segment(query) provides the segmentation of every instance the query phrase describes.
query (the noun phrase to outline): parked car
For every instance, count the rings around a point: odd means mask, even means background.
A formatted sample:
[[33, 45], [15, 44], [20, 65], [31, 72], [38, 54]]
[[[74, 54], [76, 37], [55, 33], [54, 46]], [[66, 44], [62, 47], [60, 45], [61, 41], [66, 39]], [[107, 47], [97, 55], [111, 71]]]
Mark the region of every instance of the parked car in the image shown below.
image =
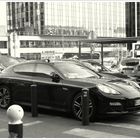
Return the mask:
[[95, 61], [100, 62], [101, 60], [101, 54], [99, 52], [89, 53], [81, 53], [80, 57], [79, 58], [79, 53], [74, 53], [70, 52], [68, 53], [64, 53], [62, 57], [62, 59], [76, 59], [80, 60], [91, 59]]
[[[103, 77], [101, 78], [105, 78], [109, 80], [110, 79], [117, 79], [119, 78], [124, 79], [131, 80], [135, 82], [139, 85], [140, 85], [140, 75], [139, 77], [137, 76], [129, 76], [113, 69], [113, 71], [111, 68], [111, 70], [106, 67], [103, 65], [91, 59], [84, 60], [80, 61], [75, 59], [69, 60], [66, 59], [65, 61], [72, 61], [76, 63], [78, 63], [88, 68], [97, 73], [101, 76]], [[138, 71], [137, 74], [137, 75], [140, 74]]]
[[132, 77], [137, 80], [136, 81], [140, 86], [140, 59], [136, 58], [126, 58], [122, 60], [118, 66], [118, 70], [122, 73], [125, 73], [123, 74], [130, 76], [128, 77]]
[[120, 63], [118, 67], [119, 71], [127, 75], [131, 76], [135, 76], [135, 71], [137, 71], [137, 66], [139, 65], [140, 59], [136, 58], [127, 58], [123, 59]]
[[38, 107], [71, 112], [77, 119], [81, 120], [82, 116], [82, 88], [89, 88], [89, 114], [90, 120], [95, 120], [96, 116], [103, 114], [112, 114], [116, 113], [120, 114], [127, 113], [140, 110], [140, 87], [134, 82], [130, 81], [126, 81], [119, 79], [110, 80], [102, 79], [101, 76], [87, 68], [77, 63], [70, 62], [66, 61], [48, 62], [42, 61], [32, 61], [28, 62], [24, 62], [9, 67], [2, 71], [0, 75], [0, 108], [7, 108], [10, 104], [31, 105], [31, 84], [37, 84], [38, 103]]
[[82, 63], [89, 68], [102, 75], [104, 77], [113, 79], [111, 78], [131, 78], [125, 74], [122, 73], [116, 70], [113, 70], [109, 69], [103, 65], [95, 61], [91, 60], [83, 60]]
[[20, 58], [16, 58], [6, 55], [4, 55], [0, 54], [0, 71], [1, 71], [8, 67], [12, 65], [17, 64], [23, 61], [24, 60]]

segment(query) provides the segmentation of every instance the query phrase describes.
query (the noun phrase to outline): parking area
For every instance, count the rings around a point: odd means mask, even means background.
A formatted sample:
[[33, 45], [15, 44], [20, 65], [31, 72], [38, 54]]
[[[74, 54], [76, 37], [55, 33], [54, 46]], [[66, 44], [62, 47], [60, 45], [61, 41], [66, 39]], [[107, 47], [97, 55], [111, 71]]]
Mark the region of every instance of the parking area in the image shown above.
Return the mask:
[[[32, 117], [31, 113], [29, 111], [25, 111], [25, 114], [22, 121], [23, 121], [23, 137], [26, 138], [130, 138], [134, 137], [135, 138], [139, 138], [140, 136], [140, 129], [139, 124], [140, 126], [140, 120], [139, 118], [140, 114], [138, 113], [131, 115], [122, 116], [118, 117], [107, 118], [103, 119], [103, 118], [96, 122], [92, 123], [91, 124], [87, 126], [83, 126], [81, 122], [76, 120], [68, 115], [67, 114], [55, 113], [54, 112], [42, 113], [37, 117]], [[8, 119], [6, 114], [6, 110], [0, 109], [1, 114], [0, 117], [0, 138], [8, 138]]]

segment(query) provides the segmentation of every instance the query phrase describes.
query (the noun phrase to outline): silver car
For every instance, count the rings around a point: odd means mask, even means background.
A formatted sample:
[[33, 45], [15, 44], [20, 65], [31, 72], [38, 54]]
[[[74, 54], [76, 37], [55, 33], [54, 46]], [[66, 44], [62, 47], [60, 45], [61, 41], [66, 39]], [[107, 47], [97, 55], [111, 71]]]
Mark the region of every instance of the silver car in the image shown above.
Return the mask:
[[140, 59], [136, 58], [126, 58], [124, 59], [120, 62], [120, 63], [118, 68], [120, 72], [121, 72], [129, 76], [135, 76], [137, 72], [138, 66], [140, 63]]

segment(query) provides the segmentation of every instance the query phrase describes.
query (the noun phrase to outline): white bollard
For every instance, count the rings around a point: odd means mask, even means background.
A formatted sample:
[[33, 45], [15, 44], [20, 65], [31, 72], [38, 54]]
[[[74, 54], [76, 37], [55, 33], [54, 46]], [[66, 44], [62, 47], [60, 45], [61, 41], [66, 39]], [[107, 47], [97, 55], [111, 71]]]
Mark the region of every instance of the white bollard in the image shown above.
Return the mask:
[[22, 138], [23, 136], [23, 124], [22, 119], [24, 115], [24, 112], [21, 106], [17, 105], [11, 105], [7, 110], [7, 115], [9, 119], [8, 128], [9, 134], [9, 138]]

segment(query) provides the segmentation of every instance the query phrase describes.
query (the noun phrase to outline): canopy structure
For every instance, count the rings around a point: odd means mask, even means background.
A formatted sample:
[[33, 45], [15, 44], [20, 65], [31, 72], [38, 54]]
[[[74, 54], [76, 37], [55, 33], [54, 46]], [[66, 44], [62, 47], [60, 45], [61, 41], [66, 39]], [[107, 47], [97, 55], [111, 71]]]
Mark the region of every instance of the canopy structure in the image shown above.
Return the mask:
[[139, 39], [140, 41], [140, 37], [124, 37], [126, 38], [122, 37], [98, 37], [100, 38], [92, 39], [80, 40], [80, 42], [94, 43], [107, 44], [112, 44], [127, 43], [133, 43], [138, 41]]
[[96, 43], [101, 44], [101, 63], [103, 66], [103, 44], [122, 44], [126, 43], [124, 44], [129, 43], [135, 43], [140, 40], [140, 37], [98, 37], [100, 38], [90, 39], [79, 40], [79, 55], [81, 55], [81, 45], [82, 41], [84, 44], [84, 42], [89, 43]]

